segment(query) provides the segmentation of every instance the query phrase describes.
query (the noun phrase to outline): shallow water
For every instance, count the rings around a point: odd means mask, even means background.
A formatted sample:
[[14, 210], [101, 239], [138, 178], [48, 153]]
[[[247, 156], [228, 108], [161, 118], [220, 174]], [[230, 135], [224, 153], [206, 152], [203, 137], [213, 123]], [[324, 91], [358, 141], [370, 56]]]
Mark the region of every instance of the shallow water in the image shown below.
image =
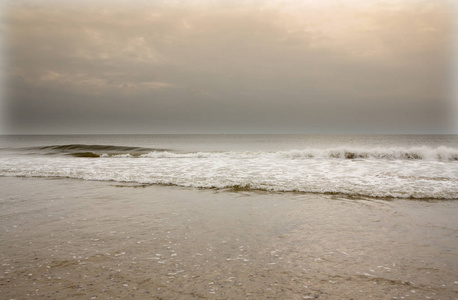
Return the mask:
[[0, 177], [0, 294], [5, 298], [61, 299], [70, 298], [145, 298], [186, 299], [190, 298], [231, 299], [317, 299], [456, 299], [458, 295], [458, 219], [458, 202], [442, 200], [378, 200], [370, 198], [290, 193], [275, 193], [247, 191], [203, 190], [182, 187], [148, 186], [115, 182], [98, 182], [68, 179], [44, 179]]

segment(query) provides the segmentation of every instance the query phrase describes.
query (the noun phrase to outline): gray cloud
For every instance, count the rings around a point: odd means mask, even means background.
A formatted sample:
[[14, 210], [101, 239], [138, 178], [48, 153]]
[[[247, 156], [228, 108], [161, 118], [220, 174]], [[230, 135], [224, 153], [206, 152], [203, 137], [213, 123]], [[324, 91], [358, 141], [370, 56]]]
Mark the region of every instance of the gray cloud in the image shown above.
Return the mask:
[[450, 88], [452, 77], [451, 71], [452, 47], [455, 36], [451, 26], [452, 17], [448, 1], [397, 1], [341, 4], [337, 1], [328, 1], [321, 7], [305, 1], [301, 4], [283, 1], [226, 3], [214, 1], [137, 3], [129, 4], [121, 1], [111, 5], [97, 4], [16, 2], [6, 5], [1, 28], [5, 38], [6, 58], [4, 110], [7, 133], [91, 133], [248, 132], [452, 132], [454, 118]]

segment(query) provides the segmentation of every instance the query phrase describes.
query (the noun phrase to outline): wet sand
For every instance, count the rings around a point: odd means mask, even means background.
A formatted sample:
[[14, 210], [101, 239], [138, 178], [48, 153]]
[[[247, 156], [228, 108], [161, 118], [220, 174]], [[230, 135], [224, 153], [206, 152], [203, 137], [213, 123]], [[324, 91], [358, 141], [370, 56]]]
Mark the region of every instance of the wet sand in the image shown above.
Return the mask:
[[127, 299], [188, 299], [192, 298], [233, 299], [458, 299], [458, 201], [449, 201], [350, 199], [339, 196], [204, 190], [162, 186], [148, 186], [60, 179], [2, 178], [0, 183], [0, 299], [7, 299]]

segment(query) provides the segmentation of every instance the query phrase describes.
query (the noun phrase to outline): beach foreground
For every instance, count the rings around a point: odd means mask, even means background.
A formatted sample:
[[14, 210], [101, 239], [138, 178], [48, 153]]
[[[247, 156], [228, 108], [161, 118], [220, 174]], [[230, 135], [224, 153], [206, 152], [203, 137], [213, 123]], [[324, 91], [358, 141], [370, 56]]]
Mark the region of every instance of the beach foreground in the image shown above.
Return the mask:
[[458, 299], [458, 219], [458, 201], [382, 200], [331, 195], [223, 190], [203, 190], [170, 186], [148, 186], [110, 182], [97, 182], [77, 180], [0, 177], [0, 293], [2, 299], [131, 298], [176, 299], [199, 298], [222, 299], [409, 299]]

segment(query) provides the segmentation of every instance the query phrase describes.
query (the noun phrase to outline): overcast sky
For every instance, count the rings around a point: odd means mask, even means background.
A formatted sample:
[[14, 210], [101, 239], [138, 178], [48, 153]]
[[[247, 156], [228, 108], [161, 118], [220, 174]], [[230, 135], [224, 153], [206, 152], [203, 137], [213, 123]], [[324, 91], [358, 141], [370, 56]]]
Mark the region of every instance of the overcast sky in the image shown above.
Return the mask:
[[458, 114], [456, 76], [457, 31], [452, 22], [458, 19], [451, 0], [322, 0], [210, 1], [25, 1], [15, 0], [2, 3], [1, 28], [2, 133], [458, 133]]

